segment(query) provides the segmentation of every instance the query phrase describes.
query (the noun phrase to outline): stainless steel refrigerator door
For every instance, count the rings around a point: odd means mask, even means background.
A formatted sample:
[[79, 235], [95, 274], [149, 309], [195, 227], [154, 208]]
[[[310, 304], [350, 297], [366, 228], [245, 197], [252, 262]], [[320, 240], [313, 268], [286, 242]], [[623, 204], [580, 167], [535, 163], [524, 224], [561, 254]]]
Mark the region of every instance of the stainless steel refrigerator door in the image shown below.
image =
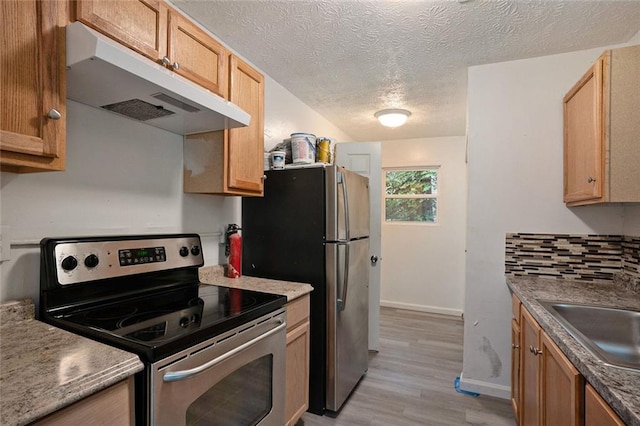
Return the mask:
[[326, 168], [326, 178], [327, 232], [327, 241], [344, 241], [368, 236], [370, 223], [369, 218], [369, 183], [368, 178], [339, 166], [331, 166]]
[[369, 239], [362, 239], [346, 243], [332, 243], [326, 245], [327, 255], [327, 374], [326, 409], [337, 412], [368, 368], [368, 315], [369, 293]]

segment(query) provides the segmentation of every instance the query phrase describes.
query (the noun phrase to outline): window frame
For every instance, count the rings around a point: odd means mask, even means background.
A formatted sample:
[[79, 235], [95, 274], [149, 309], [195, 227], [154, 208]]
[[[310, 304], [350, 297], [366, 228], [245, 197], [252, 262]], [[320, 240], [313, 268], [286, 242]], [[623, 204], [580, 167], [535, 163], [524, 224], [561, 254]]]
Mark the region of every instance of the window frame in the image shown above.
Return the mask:
[[[383, 174], [382, 197], [382, 223], [385, 225], [399, 225], [422, 226], [438, 226], [441, 222], [439, 213], [441, 209], [440, 189], [442, 185], [441, 178], [441, 165], [433, 165], [429, 166], [415, 166], [393, 167], [382, 167]], [[386, 194], [387, 172], [397, 172], [399, 171], [435, 171], [437, 176], [437, 185], [435, 194]], [[386, 218], [386, 199], [436, 199], [436, 216], [434, 222], [418, 221], [388, 221]]]

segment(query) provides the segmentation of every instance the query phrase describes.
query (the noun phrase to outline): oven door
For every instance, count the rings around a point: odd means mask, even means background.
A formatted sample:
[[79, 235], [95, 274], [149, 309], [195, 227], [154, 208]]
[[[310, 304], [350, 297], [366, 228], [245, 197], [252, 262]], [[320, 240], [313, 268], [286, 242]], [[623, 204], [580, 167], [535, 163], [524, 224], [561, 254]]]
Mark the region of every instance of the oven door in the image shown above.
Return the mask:
[[280, 426], [284, 424], [286, 325], [284, 311], [278, 311], [256, 320], [153, 364], [150, 387], [150, 425], [163, 426], [195, 425], [238, 426], [252, 425], [269, 426]]

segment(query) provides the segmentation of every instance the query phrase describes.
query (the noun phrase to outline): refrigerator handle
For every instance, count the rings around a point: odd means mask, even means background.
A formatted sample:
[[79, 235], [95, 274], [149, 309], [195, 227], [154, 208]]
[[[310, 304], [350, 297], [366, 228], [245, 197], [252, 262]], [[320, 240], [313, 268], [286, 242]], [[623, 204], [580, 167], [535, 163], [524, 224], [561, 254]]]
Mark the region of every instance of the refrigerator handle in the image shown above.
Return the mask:
[[343, 172], [338, 172], [337, 175], [338, 184], [343, 186], [343, 192], [342, 190], [343, 197], [344, 220], [345, 232], [345, 240], [349, 241], [350, 237], [349, 210], [348, 199], [348, 192], [347, 187], [346, 178]]
[[340, 296], [337, 300], [337, 311], [344, 311], [346, 307], [347, 296], [348, 292], [349, 274], [349, 256], [350, 244], [348, 243], [343, 245], [345, 249], [344, 267], [343, 278], [343, 282], [342, 291]]

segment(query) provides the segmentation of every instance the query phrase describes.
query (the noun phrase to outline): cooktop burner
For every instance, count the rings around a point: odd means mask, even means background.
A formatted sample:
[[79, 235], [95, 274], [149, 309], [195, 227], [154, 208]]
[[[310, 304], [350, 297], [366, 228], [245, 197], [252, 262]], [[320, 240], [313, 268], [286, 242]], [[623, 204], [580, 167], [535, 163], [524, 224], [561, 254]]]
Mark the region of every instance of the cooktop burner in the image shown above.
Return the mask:
[[102, 334], [110, 341], [119, 341], [119, 345], [130, 350], [136, 350], [154, 360], [169, 354], [166, 348], [176, 346], [171, 343], [178, 341], [188, 346], [237, 326], [242, 322], [262, 315], [282, 305], [282, 296], [204, 284], [197, 284], [182, 288], [139, 297], [102, 306], [66, 311], [55, 316], [56, 320], [75, 328], [80, 327], [93, 336]]

